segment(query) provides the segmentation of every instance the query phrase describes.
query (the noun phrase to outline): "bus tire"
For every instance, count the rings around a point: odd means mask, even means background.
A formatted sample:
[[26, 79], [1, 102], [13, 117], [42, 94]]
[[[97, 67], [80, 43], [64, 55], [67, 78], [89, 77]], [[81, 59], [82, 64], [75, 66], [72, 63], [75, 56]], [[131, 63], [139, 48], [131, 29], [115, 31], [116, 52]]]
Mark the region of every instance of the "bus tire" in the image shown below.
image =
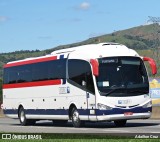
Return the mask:
[[79, 117], [79, 113], [77, 109], [77, 108], [74, 107], [72, 110], [71, 114], [71, 118], [73, 126], [77, 128], [83, 126], [84, 125], [84, 121], [81, 121]]
[[36, 121], [31, 119], [26, 119], [25, 111], [23, 107], [20, 107], [18, 114], [20, 122], [22, 126], [33, 125], [34, 125]]
[[126, 124], [127, 120], [115, 120], [114, 123], [116, 126], [117, 127], [124, 127]]

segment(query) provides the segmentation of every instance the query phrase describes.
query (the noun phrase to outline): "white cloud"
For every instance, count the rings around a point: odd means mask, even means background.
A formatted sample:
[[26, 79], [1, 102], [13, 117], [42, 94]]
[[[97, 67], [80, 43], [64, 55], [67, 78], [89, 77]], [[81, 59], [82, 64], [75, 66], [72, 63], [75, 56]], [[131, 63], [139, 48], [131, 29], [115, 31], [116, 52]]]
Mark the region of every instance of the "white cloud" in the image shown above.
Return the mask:
[[86, 2], [84, 2], [79, 5], [79, 9], [84, 10], [86, 10], [90, 8], [90, 3]]
[[0, 16], [0, 22], [5, 22], [9, 20], [9, 18], [5, 16]]

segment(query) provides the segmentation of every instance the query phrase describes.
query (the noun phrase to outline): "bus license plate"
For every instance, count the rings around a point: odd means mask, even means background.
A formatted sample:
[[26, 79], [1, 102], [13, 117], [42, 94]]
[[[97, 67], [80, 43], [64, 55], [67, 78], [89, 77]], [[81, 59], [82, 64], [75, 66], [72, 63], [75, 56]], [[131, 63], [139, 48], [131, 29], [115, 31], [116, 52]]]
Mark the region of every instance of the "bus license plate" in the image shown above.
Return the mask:
[[133, 115], [133, 112], [125, 112], [124, 115], [127, 116]]

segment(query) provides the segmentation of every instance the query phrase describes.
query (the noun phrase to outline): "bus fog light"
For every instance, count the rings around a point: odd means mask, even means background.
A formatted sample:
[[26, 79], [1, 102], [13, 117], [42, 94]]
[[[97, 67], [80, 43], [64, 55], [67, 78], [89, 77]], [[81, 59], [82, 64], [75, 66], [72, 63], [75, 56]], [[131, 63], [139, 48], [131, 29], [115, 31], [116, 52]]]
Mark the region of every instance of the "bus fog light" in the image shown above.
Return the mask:
[[144, 105], [143, 104], [143, 108], [147, 108], [152, 106], [152, 101], [150, 101]]
[[106, 105], [98, 103], [98, 109], [103, 110], [111, 110], [113, 108]]

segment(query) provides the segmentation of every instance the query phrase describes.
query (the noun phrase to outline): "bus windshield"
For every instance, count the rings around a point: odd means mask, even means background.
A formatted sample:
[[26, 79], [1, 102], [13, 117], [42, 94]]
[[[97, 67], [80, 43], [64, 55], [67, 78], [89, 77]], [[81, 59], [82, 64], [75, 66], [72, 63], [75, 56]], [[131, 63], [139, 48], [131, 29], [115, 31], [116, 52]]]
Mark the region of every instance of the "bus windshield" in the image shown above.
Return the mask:
[[144, 64], [142, 60], [138, 57], [108, 57], [104, 58], [100, 58], [98, 59], [99, 65], [99, 75], [100, 76], [96, 77], [98, 89], [99, 89], [100, 95], [107, 96], [119, 97], [124, 96], [134, 96], [138, 95], [147, 94], [149, 93], [149, 85], [148, 78]]

